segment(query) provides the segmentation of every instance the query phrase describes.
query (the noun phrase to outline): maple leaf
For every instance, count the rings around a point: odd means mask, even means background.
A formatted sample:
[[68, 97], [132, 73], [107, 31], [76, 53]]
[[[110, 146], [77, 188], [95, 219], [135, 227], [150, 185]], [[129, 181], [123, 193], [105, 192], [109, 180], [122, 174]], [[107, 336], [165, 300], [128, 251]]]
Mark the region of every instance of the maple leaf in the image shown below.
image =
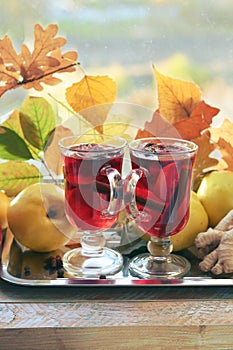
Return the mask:
[[161, 137], [179, 137], [187, 140], [191, 140], [201, 135], [201, 132], [206, 129], [211, 125], [213, 117], [217, 115], [220, 109], [208, 105], [203, 101], [199, 101], [194, 107], [189, 117], [183, 118], [179, 121], [173, 123], [173, 124], [166, 119], [161, 116], [158, 110], [154, 113], [151, 121], [145, 123], [144, 130], [139, 130], [136, 138], [156, 136]]
[[220, 137], [217, 144], [220, 150], [222, 156], [222, 160], [224, 161], [227, 166], [225, 166], [225, 169], [227, 169], [231, 171], [233, 171], [233, 147], [231, 143], [226, 141], [226, 140]]
[[192, 111], [194, 107], [201, 99], [201, 92], [199, 88], [195, 83], [172, 78], [166, 76], [162, 74], [153, 66], [154, 72], [156, 77], [158, 88], [158, 96], [159, 108], [160, 114], [168, 120], [173, 124], [181, 120], [190, 116]]
[[181, 136], [183, 138], [189, 140], [193, 139], [201, 135], [201, 131], [202, 131], [210, 127], [213, 117], [217, 115], [219, 113], [219, 109], [211, 106], [205, 103], [205, 101], [201, 101], [196, 104], [191, 112], [190, 117], [182, 119], [182, 120], [175, 123], [173, 125]]
[[218, 142], [219, 138], [222, 137], [228, 142], [232, 144], [233, 146], [233, 124], [230, 120], [226, 119], [224, 119], [221, 124], [220, 126], [210, 128], [210, 131], [212, 139], [216, 142]]
[[192, 140], [194, 142], [198, 145], [198, 150], [193, 170], [194, 189], [197, 189], [200, 183], [202, 175], [206, 172], [212, 169], [216, 169], [218, 165], [219, 161], [218, 159], [214, 157], [210, 157], [211, 153], [212, 155], [215, 149], [216, 151], [217, 145], [211, 141], [211, 135], [209, 130], [205, 130], [202, 134], [202, 135]]
[[177, 137], [179, 138], [180, 136], [177, 131], [171, 123], [162, 116], [160, 114], [158, 110], [156, 110], [153, 115], [151, 121], [146, 121], [144, 125], [144, 129], [139, 129], [135, 138], [157, 137]]
[[80, 114], [100, 132], [103, 132], [103, 126], [102, 126], [106, 119], [112, 103], [114, 102], [116, 95], [116, 83], [112, 79], [107, 76], [95, 76], [85, 75], [80, 81], [75, 83], [70, 87], [66, 89], [66, 97], [67, 101], [73, 109]]
[[53, 76], [54, 73], [71, 72], [75, 70], [76, 61], [78, 56], [76, 52], [73, 51], [62, 54], [61, 49], [66, 43], [66, 39], [59, 37], [55, 37], [58, 31], [58, 26], [54, 24], [49, 24], [45, 30], [37, 23], [34, 28], [34, 48], [32, 52], [29, 49], [25, 44], [22, 45], [21, 52], [17, 54], [8, 36], [5, 36], [0, 42], [0, 97], [8, 90], [22, 86], [26, 89], [33, 88], [39, 91], [43, 89], [42, 83], [50, 85], [58, 84], [61, 80]]
[[222, 159], [225, 163], [225, 167], [229, 170], [233, 170], [233, 156], [232, 158], [233, 150], [233, 124], [230, 120], [226, 119], [224, 119], [222, 123], [219, 127], [211, 128], [210, 129], [211, 137], [215, 143], [216, 143], [220, 152], [222, 156]]

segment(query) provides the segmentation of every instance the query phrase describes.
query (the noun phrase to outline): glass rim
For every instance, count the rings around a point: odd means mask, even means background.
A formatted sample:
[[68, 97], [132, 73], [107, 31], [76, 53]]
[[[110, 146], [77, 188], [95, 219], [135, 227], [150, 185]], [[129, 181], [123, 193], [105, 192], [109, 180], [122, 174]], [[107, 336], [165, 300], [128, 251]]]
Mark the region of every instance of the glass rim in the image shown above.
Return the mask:
[[[105, 149], [101, 150], [97, 149], [93, 149], [92, 148], [91, 153], [105, 153], [110, 151], [124, 148], [127, 144], [127, 141], [123, 138], [119, 136], [115, 135], [106, 134], [102, 133], [103, 134], [85, 133], [79, 133], [81, 134], [76, 134], [62, 137], [58, 142], [58, 145], [60, 149], [68, 150], [72, 145], [72, 144], [66, 145], [62, 144], [65, 140], [77, 139], [81, 137], [89, 136], [94, 137], [99, 137], [103, 136], [104, 137], [108, 137], [112, 139], [118, 141], [116, 140], [121, 141], [122, 144], [120, 145], [110, 145], [110, 146], [107, 150]], [[78, 150], [78, 152], [83, 153], [90, 153], [90, 150]], [[74, 143], [73, 143], [74, 146], [76, 144]]]
[[[178, 142], [176, 143], [180, 142], [181, 144], [185, 144], [192, 147], [180, 150], [176, 150], [175, 153], [178, 154], [185, 154], [195, 152], [198, 150], [198, 145], [192, 141], [180, 138], [164, 137], [158, 137], [154, 136], [156, 137], [151, 137], [141, 138], [133, 140], [128, 143], [129, 149], [135, 151], [143, 153], [147, 153], [150, 152], [143, 149], [141, 149], [135, 146], [133, 146], [133, 143], [137, 143], [137, 146], [140, 142], [153, 141], [157, 141], [155, 140], [161, 141], [162, 144], [164, 142], [162, 141]], [[166, 154], [161, 154], [162, 157], [166, 157]], [[168, 151], [168, 155], [174, 152], [171, 152], [173, 151], [169, 152]]]

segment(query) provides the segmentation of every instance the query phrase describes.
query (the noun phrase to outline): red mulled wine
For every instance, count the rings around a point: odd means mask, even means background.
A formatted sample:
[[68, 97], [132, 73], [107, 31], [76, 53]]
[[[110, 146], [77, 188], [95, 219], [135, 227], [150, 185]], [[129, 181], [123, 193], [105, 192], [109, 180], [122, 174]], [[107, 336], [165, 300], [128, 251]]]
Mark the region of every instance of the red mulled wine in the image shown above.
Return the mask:
[[69, 151], [63, 157], [65, 184], [66, 208], [67, 215], [72, 224], [82, 231], [94, 231], [106, 229], [112, 226], [117, 221], [117, 215], [110, 215], [107, 211], [110, 201], [110, 184], [106, 173], [106, 169], [113, 168], [121, 173], [123, 158], [122, 150], [115, 150], [107, 145], [92, 144], [83, 144], [73, 145], [69, 147]]
[[189, 215], [190, 193], [192, 168], [194, 161], [195, 153], [189, 154], [190, 149], [181, 143], [165, 145], [157, 141], [155, 142], [140, 144], [138, 149], [131, 149], [131, 160], [133, 169], [141, 168], [142, 172], [142, 176], [137, 183], [135, 193], [137, 206], [139, 211], [144, 213], [144, 219], [140, 215], [136, 220], [137, 224], [141, 230], [149, 234], [149, 235], [163, 238], [177, 233], [186, 225]]

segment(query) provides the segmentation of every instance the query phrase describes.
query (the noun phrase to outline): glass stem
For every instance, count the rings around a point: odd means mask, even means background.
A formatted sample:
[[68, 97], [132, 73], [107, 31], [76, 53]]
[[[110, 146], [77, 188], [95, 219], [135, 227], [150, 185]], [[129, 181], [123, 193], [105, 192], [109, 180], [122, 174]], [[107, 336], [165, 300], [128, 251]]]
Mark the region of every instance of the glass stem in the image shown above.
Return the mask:
[[89, 257], [97, 256], [101, 256], [103, 253], [103, 249], [105, 245], [105, 239], [102, 233], [84, 233], [80, 241], [82, 248], [82, 255], [85, 256], [91, 256]]
[[156, 263], [160, 263], [167, 262], [170, 254], [172, 252], [173, 246], [170, 237], [160, 238], [151, 236], [151, 238], [147, 245], [148, 250], [150, 254], [150, 258], [149, 261], [150, 265], [154, 260]]

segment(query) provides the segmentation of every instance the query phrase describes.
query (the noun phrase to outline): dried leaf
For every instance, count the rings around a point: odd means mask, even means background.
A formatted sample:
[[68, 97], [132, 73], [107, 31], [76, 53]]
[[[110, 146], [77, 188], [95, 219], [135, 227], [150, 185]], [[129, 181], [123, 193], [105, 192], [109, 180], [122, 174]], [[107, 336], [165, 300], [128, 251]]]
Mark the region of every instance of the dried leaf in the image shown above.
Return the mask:
[[79, 82], [75, 83], [70, 87], [66, 91], [66, 98], [68, 102], [73, 109], [80, 114], [99, 131], [103, 132], [102, 126], [106, 119], [112, 103], [114, 102], [116, 95], [116, 83], [112, 79], [107, 76], [91, 76], [85, 75]]
[[168, 120], [172, 124], [181, 121], [182, 119], [190, 117], [195, 105], [201, 100], [201, 92], [199, 88], [195, 83], [172, 78], [166, 76], [162, 74], [154, 67], [153, 67], [157, 82], [158, 88], [158, 97], [160, 114]]
[[215, 167], [216, 169], [219, 162], [218, 158], [210, 157], [210, 156], [216, 148], [216, 144], [211, 141], [210, 133], [207, 129], [202, 135], [197, 138], [192, 140], [194, 142], [198, 145], [198, 150], [197, 154], [194, 168], [193, 173], [194, 182], [197, 182], [199, 177], [203, 173], [207, 171], [209, 169]]
[[23, 133], [28, 142], [32, 145], [39, 150], [43, 150], [47, 141], [48, 134], [55, 128], [56, 124], [56, 117], [54, 112], [51, 106], [44, 98], [38, 97], [28, 97], [23, 103], [20, 109], [20, 120]]
[[195, 105], [194, 108], [191, 113], [189, 118], [186, 118], [180, 121], [173, 124], [173, 125], [181, 136], [183, 138], [189, 140], [196, 138], [200, 136], [202, 131], [210, 127], [213, 117], [217, 115], [219, 113], [219, 109], [211, 106], [207, 104], [203, 101], [201, 101]]
[[217, 145], [220, 152], [222, 156], [222, 159], [225, 163], [225, 168], [230, 169], [228, 170], [233, 170], [233, 124], [230, 120], [226, 119], [225, 118], [220, 126], [221, 127], [210, 128], [211, 137], [213, 140]]
[[58, 26], [54, 24], [49, 24], [45, 30], [37, 23], [34, 28], [34, 48], [31, 53], [29, 49], [25, 44], [22, 45], [20, 54], [17, 54], [8, 36], [5, 36], [4, 39], [0, 40], [0, 97], [8, 90], [22, 86], [27, 89], [29, 88], [33, 88], [39, 91], [43, 89], [42, 83], [50, 85], [58, 84], [61, 80], [53, 76], [54, 73], [71, 72], [75, 70], [75, 68], [77, 57], [77, 53], [73, 51], [62, 54], [61, 49], [66, 43], [66, 39], [59, 37], [55, 37], [58, 31]]
[[151, 121], [147, 121], [146, 120], [143, 131], [141, 128], [138, 132], [135, 138], [158, 137], [177, 137], [179, 138], [180, 136], [174, 126], [168, 121], [160, 115], [159, 111], [155, 111], [154, 113]]
[[224, 119], [222, 123], [219, 127], [211, 128], [210, 129], [212, 139], [216, 142], [218, 142], [218, 141], [221, 137], [225, 139], [225, 140], [233, 145], [233, 124], [230, 120], [226, 119]]
[[38, 169], [33, 165], [29, 164], [25, 162], [15, 161], [8, 161], [0, 164], [0, 189], [3, 189], [9, 197], [15, 196], [21, 191], [25, 188], [34, 183], [38, 182], [40, 179], [40, 174]]
[[217, 143], [222, 156], [222, 160], [226, 163], [227, 166], [224, 168], [233, 171], [233, 148], [232, 143], [228, 142], [224, 139], [220, 137]]
[[48, 168], [54, 172], [54, 174], [58, 175], [62, 174], [62, 163], [61, 154], [58, 145], [58, 141], [63, 137], [72, 135], [72, 131], [71, 130], [60, 125], [61, 126], [57, 126], [51, 135], [45, 148], [44, 157], [46, 163]]

